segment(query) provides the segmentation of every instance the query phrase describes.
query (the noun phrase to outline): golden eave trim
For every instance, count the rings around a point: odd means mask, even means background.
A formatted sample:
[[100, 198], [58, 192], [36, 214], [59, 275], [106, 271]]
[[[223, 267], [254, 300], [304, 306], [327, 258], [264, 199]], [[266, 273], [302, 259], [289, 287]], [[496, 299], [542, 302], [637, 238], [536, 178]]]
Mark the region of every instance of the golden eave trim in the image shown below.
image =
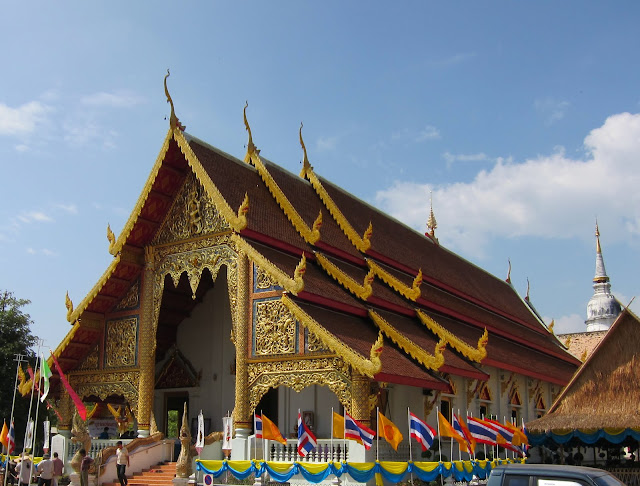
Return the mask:
[[435, 345], [434, 355], [429, 354], [421, 347], [412, 341], [400, 332], [381, 316], [372, 310], [369, 310], [369, 316], [380, 330], [390, 339], [411, 356], [428, 369], [433, 370], [438, 370], [444, 364], [445, 360], [443, 352], [446, 347], [446, 342], [442, 339]]
[[315, 252], [316, 260], [327, 273], [330, 276], [346, 289], [361, 299], [366, 301], [372, 293], [372, 284], [374, 277], [373, 272], [369, 271], [365, 277], [363, 283], [359, 283], [343, 271], [322, 254]]
[[[94, 286], [78, 306], [70, 312], [67, 313], [67, 320], [74, 324], [77, 320], [91, 303], [112, 275], [120, 261], [120, 255], [117, 255], [110, 264]], [[70, 302], [67, 294], [68, 303]], [[67, 307], [69, 309], [68, 304]]]
[[[309, 181], [329, 212], [350, 242], [360, 251], [364, 253], [372, 246], [370, 240], [373, 230], [371, 222], [361, 237], [340, 210], [337, 205], [332, 199], [324, 187], [308, 162], [303, 165], [300, 177], [305, 178]], [[306, 148], [305, 150], [305, 160], [306, 158]]]
[[231, 239], [239, 250], [243, 251], [247, 256], [263, 270], [267, 272], [281, 287], [295, 295], [304, 290], [304, 282], [303, 277], [306, 270], [306, 258], [304, 253], [295, 270], [293, 278], [288, 275], [265, 257], [258, 251], [237, 234], [232, 234]]
[[302, 237], [310, 244], [315, 244], [320, 238], [320, 228], [322, 224], [322, 213], [320, 209], [318, 216], [310, 229], [271, 175], [259, 156], [259, 151], [253, 143], [251, 131], [249, 124], [246, 117], [246, 105], [244, 112], [244, 121], [249, 137], [247, 148], [247, 152], [244, 159], [245, 162], [254, 166], [258, 172], [260, 177], [274, 198], [289, 220]]
[[488, 342], [488, 332], [486, 328], [478, 341], [478, 347], [474, 348], [466, 343], [444, 328], [429, 316], [419, 309], [416, 309], [416, 314], [424, 325], [441, 339], [445, 341], [464, 356], [471, 360], [480, 363], [487, 355], [486, 346]]
[[[75, 335], [76, 331], [80, 328], [80, 324], [77, 320], [72, 328], [67, 334], [60, 344], [58, 345], [53, 353], [57, 358], [60, 357], [61, 353], [64, 351]], [[52, 365], [53, 360], [50, 358], [47, 360], [49, 365]]]
[[227, 222], [232, 229], [238, 232], [242, 231], [247, 225], [247, 221], [246, 214], [249, 209], [249, 199], [246, 192], [242, 203], [236, 212], [230, 206], [204, 169], [188, 142], [180, 130], [176, 129], [173, 132], [173, 136], [190, 166], [194, 172], [198, 180], [202, 185], [213, 202], [216, 208]]
[[360, 354], [334, 336], [321, 325], [305, 312], [284, 293], [281, 298], [281, 301], [300, 323], [301, 323], [323, 343], [329, 349], [335, 353], [353, 368], [362, 374], [372, 378], [381, 371], [382, 365], [379, 355], [382, 351], [383, 342], [381, 332], [378, 338], [371, 348], [370, 355], [370, 359], [366, 359]]
[[419, 270], [417, 275], [414, 279], [411, 287], [410, 287], [385, 270], [372, 260], [367, 258], [367, 263], [369, 267], [374, 273], [375, 275], [392, 288], [410, 300], [415, 301], [421, 296], [421, 285], [423, 278], [421, 269]]

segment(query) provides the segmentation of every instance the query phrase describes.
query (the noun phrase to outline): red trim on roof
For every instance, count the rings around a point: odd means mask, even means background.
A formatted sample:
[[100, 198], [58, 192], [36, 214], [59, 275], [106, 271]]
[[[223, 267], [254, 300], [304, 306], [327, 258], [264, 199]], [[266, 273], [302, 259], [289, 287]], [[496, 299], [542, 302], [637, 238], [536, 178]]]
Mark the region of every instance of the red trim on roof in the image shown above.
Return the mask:
[[362, 267], [366, 267], [366, 262], [363, 258], [359, 258], [344, 251], [334, 247], [320, 240], [315, 243], [316, 248], [323, 250], [323, 251], [343, 260], [350, 262]]
[[300, 257], [304, 251], [307, 258], [315, 259], [312, 253], [307, 252], [297, 247], [287, 243], [251, 229], [245, 228], [240, 233], [241, 236], [246, 237], [257, 242], [261, 243], [289, 254]]
[[520, 374], [552, 383], [562, 386], [564, 386], [569, 382], [561, 380], [556, 377], [546, 375], [527, 370], [523, 368], [509, 364], [500, 362], [489, 358], [485, 358], [482, 363], [484, 365], [491, 366]]
[[403, 315], [409, 317], [416, 317], [416, 314], [414, 310], [410, 308], [397, 305], [390, 302], [381, 298], [371, 295], [366, 301], [367, 303], [375, 306], [379, 308], [383, 309]]
[[453, 393], [448, 383], [434, 381], [434, 382], [411, 377], [396, 375], [385, 373], [379, 373], [374, 376], [374, 379], [378, 381], [423, 388], [434, 390], [439, 390], [448, 393]]
[[464, 370], [445, 364], [437, 370], [440, 372], [473, 379], [477, 379], [483, 381], [487, 381], [490, 377], [490, 375], [486, 373], [479, 370], [478, 371]]

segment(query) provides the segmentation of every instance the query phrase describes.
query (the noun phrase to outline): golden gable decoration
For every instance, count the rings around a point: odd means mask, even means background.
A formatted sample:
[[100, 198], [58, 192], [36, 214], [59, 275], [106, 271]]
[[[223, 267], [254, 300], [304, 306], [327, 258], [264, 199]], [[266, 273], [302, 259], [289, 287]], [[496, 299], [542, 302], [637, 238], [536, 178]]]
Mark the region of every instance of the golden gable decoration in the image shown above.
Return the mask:
[[139, 305], [139, 278], [132, 285], [127, 292], [125, 296], [116, 307], [116, 310], [128, 310], [137, 308]]
[[186, 388], [199, 386], [200, 378], [200, 374], [196, 372], [189, 360], [180, 352], [175, 344], [169, 351], [169, 357], [156, 378], [155, 389]]
[[105, 368], [112, 368], [131, 367], [136, 365], [138, 322], [138, 318], [136, 316], [113, 320], [106, 321], [105, 332]]

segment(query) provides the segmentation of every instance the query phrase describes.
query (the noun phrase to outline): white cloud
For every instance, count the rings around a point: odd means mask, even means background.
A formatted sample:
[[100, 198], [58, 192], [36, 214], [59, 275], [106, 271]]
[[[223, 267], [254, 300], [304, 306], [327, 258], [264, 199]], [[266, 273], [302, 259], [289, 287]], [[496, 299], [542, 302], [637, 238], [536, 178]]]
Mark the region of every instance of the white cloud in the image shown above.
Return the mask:
[[40, 249], [40, 250], [32, 248], [33, 247], [28, 247], [27, 249], [26, 247], [26, 252], [31, 255], [43, 255], [47, 257], [51, 257], [56, 256], [58, 254], [53, 251], [46, 248]]
[[77, 214], [78, 212], [77, 206], [74, 204], [56, 204], [55, 207], [64, 211], [71, 214]]
[[319, 137], [316, 142], [316, 149], [319, 151], [327, 151], [334, 150], [337, 146], [338, 142], [340, 138], [339, 136], [328, 136], [326, 137]]
[[430, 125], [426, 125], [423, 129], [416, 131], [408, 128], [404, 128], [396, 131], [391, 134], [391, 141], [398, 142], [409, 142], [420, 143], [429, 140], [441, 139], [441, 134], [437, 127]]
[[[585, 319], [586, 315], [586, 307], [585, 310], [585, 315], [581, 315], [574, 313], [554, 319], [555, 322], [554, 327], [554, 332], [556, 335], [561, 334], [566, 334], [586, 331]], [[552, 321], [552, 318], [547, 317], [543, 317], [543, 319], [547, 325]]]
[[535, 109], [545, 118], [545, 122], [548, 126], [560, 120], [564, 117], [570, 105], [570, 103], [566, 101], [553, 99], [553, 98], [548, 97], [546, 98], [542, 98], [535, 100], [534, 105]]
[[82, 97], [80, 101], [83, 105], [94, 106], [102, 106], [118, 108], [125, 108], [135, 106], [143, 103], [144, 99], [134, 93], [126, 91], [119, 91], [110, 93], [104, 92], [100, 92]]
[[26, 135], [32, 133], [38, 125], [44, 122], [47, 114], [52, 108], [38, 101], [32, 101], [15, 108], [10, 107], [0, 102], [0, 135], [9, 135], [13, 136], [20, 135]]
[[429, 192], [433, 191], [434, 210], [439, 223], [439, 239], [452, 249], [459, 249], [475, 257], [482, 258], [486, 244], [494, 237], [543, 236], [551, 235], [562, 238], [584, 236], [584, 226], [593, 224], [593, 218], [599, 214], [607, 214], [607, 237], [610, 241], [622, 237], [623, 232], [640, 235], [640, 173], [637, 169], [637, 155], [640, 151], [640, 114], [622, 113], [609, 117], [602, 126], [591, 131], [583, 141], [587, 152], [584, 160], [568, 158], [562, 151], [517, 163], [510, 159], [498, 158], [491, 169], [479, 171], [472, 182], [434, 185], [399, 180], [376, 194], [376, 200], [382, 209], [417, 229], [422, 229], [428, 217]]
[[30, 147], [26, 144], [19, 144], [15, 146], [15, 150], [18, 152], [22, 152], [20, 153], [26, 152], [30, 150]]
[[53, 222], [54, 220], [48, 215], [43, 212], [39, 211], [30, 211], [26, 212], [23, 212], [17, 215], [16, 217], [19, 221], [23, 223], [40, 222]]
[[428, 125], [418, 133], [415, 139], [415, 141], [419, 143], [427, 140], [440, 139], [441, 137], [440, 131], [435, 127], [431, 125]]

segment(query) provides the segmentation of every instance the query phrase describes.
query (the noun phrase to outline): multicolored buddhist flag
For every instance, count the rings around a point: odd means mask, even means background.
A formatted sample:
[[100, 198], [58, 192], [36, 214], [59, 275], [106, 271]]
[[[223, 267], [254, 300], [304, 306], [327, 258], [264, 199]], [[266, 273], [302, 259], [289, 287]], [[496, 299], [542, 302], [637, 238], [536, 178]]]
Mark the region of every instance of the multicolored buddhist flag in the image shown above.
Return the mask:
[[399, 429], [392, 421], [385, 417], [382, 413], [378, 411], [378, 435], [386, 440], [396, 451], [399, 444], [403, 440], [403, 436]]

